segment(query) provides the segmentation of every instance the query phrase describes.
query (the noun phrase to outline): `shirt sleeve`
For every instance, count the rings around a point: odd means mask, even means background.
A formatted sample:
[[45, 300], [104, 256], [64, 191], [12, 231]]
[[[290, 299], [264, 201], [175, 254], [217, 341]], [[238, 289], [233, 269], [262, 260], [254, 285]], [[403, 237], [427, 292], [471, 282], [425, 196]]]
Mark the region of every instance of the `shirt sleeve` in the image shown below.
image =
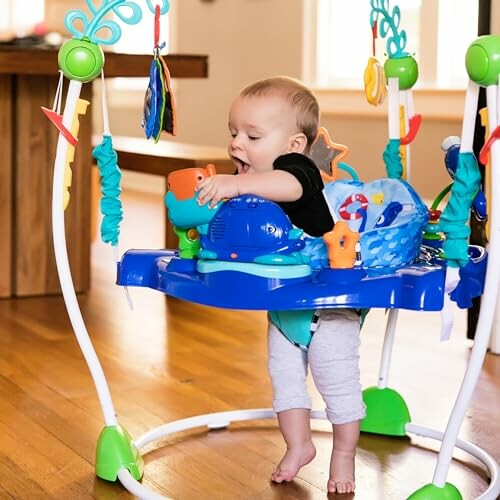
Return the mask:
[[301, 185], [303, 192], [301, 198], [293, 202], [287, 202], [287, 206], [291, 208], [297, 208], [309, 202], [310, 198], [323, 190], [324, 185], [319, 170], [312, 160], [303, 154], [295, 153], [291, 153], [281, 156], [276, 159], [273, 165], [274, 169], [286, 171], [295, 177]]
[[296, 153], [291, 153], [278, 157], [273, 164], [275, 170], [282, 170], [288, 172], [298, 180], [302, 187], [303, 192], [301, 197], [297, 200], [292, 202], [282, 202], [278, 203], [288, 216], [294, 225], [302, 229], [308, 234], [316, 237], [321, 236], [333, 228], [334, 222], [323, 194], [323, 181], [319, 170], [312, 160], [304, 155]]

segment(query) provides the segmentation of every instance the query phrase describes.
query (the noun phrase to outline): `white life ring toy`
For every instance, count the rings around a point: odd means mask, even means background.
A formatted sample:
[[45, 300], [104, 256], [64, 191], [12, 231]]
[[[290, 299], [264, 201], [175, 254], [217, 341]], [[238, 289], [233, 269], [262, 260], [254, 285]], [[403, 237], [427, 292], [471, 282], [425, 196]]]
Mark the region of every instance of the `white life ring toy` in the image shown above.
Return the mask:
[[[362, 217], [361, 210], [366, 212], [369, 203], [367, 198], [361, 193], [357, 193], [350, 196], [343, 202], [339, 209], [339, 213], [343, 220], [354, 220], [358, 219]], [[352, 212], [348, 211], [347, 207], [356, 202], [360, 202], [360, 207], [356, 210]]]

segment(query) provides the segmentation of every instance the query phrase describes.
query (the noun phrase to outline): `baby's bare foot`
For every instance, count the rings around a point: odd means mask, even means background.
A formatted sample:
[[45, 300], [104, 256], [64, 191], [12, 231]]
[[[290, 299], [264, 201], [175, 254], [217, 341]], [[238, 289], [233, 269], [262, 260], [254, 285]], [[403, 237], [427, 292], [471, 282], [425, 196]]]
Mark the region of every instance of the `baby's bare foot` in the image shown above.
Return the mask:
[[354, 492], [355, 488], [354, 470], [355, 464], [355, 451], [345, 451], [333, 449], [330, 467], [330, 476], [327, 487], [328, 492], [345, 493], [350, 493]]
[[272, 472], [271, 476], [271, 480], [278, 483], [285, 481], [292, 481], [297, 475], [301, 467], [312, 461], [316, 454], [316, 450], [312, 440], [301, 445], [288, 448], [281, 461], [275, 471]]

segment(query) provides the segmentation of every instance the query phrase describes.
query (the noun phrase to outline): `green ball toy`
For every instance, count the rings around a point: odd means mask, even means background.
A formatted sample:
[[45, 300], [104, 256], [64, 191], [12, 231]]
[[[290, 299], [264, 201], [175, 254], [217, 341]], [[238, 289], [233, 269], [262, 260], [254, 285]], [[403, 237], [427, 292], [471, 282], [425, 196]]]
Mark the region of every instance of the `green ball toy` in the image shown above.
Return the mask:
[[63, 44], [58, 53], [58, 63], [60, 68], [68, 79], [80, 81], [84, 83], [91, 81], [100, 74], [104, 64], [104, 55], [100, 46], [85, 38], [81, 39], [72, 39]]
[[500, 36], [496, 35], [486, 35], [478, 38], [470, 45], [466, 53], [465, 61], [468, 74], [470, 79], [479, 85], [486, 86], [498, 84], [500, 71]]
[[418, 78], [418, 65], [415, 59], [411, 56], [405, 56], [403, 57], [395, 57], [387, 59], [384, 65], [384, 71], [387, 79], [391, 77], [398, 78], [399, 82], [399, 90], [407, 90], [413, 87]]

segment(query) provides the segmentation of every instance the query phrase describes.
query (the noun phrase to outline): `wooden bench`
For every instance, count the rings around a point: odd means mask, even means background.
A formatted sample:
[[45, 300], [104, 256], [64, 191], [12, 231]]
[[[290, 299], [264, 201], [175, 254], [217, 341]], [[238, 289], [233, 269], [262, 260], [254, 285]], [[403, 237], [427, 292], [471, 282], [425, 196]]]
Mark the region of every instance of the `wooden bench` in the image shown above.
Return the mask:
[[[161, 176], [166, 179], [171, 172], [181, 169], [207, 165], [211, 163], [215, 165], [218, 173], [232, 174], [235, 169], [228, 157], [227, 149], [218, 147], [175, 142], [162, 139], [156, 144], [151, 140], [136, 137], [118, 136], [113, 135], [113, 146], [118, 155], [118, 162], [120, 169], [138, 172], [145, 174]], [[168, 217], [167, 210], [164, 204], [166, 224], [165, 248], [177, 248], [178, 241]], [[95, 135], [92, 140], [94, 145], [101, 143], [102, 137]], [[165, 190], [167, 185], [165, 181]]]

